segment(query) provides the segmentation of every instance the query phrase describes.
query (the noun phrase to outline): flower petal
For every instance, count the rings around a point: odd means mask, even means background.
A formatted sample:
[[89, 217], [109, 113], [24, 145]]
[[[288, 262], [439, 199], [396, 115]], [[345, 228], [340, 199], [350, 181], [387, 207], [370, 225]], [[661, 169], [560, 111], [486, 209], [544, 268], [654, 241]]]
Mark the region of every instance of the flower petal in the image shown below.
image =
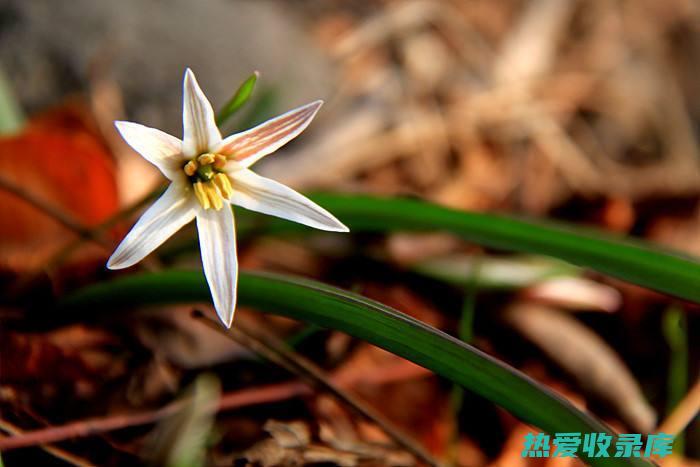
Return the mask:
[[227, 203], [221, 210], [207, 209], [200, 209], [197, 215], [197, 224], [203, 268], [210, 290], [215, 308], [220, 319], [227, 327], [231, 327], [236, 305], [238, 269], [237, 262], [234, 218], [230, 207]]
[[196, 209], [196, 203], [193, 196], [188, 194], [184, 183], [175, 182], [171, 184], [165, 192], [141, 217], [117, 248], [108, 261], [107, 267], [111, 269], [121, 269], [134, 265], [150, 253], [181, 228], [195, 217]]
[[292, 189], [278, 182], [258, 175], [247, 169], [243, 169], [228, 173], [233, 181], [234, 191], [231, 201], [235, 204], [251, 210], [260, 212], [300, 223], [323, 230], [343, 232], [348, 232], [348, 228], [327, 211]]
[[249, 167], [263, 157], [274, 152], [285, 144], [293, 139], [306, 129], [322, 105], [324, 101], [318, 100], [311, 103], [295, 109], [246, 131], [232, 135], [226, 138], [215, 148], [214, 152], [230, 156], [235, 160], [241, 162], [245, 167]]
[[183, 153], [188, 157], [192, 157], [210, 150], [221, 142], [221, 135], [216, 125], [214, 112], [210, 103], [199, 86], [193, 72], [188, 68], [185, 73], [183, 88]]
[[130, 146], [147, 160], [154, 165], [168, 178], [172, 180], [179, 176], [178, 172], [181, 168], [181, 164], [183, 160], [182, 151], [182, 142], [177, 138], [159, 130], [135, 123], [124, 121], [116, 121], [115, 126], [124, 139]]

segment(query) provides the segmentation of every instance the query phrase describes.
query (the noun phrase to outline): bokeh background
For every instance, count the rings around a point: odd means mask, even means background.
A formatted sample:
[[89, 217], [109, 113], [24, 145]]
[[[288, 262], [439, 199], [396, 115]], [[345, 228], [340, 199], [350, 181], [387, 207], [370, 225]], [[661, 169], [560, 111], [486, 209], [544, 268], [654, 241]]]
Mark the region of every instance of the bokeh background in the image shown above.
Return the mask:
[[[99, 317], [83, 322], [33, 321], [26, 310], [84, 284], [108, 277], [103, 262], [134, 219], [127, 216], [105, 229], [99, 242], [80, 240], [80, 233], [131, 207], [162, 183], [159, 173], [122, 142], [111, 123], [126, 118], [181, 136], [181, 78], [189, 65], [216, 109], [256, 69], [261, 75], [253, 99], [227, 129], [233, 132], [320, 97], [327, 103], [301, 138], [256, 166], [257, 171], [302, 191], [334, 191], [416, 197], [459, 209], [557, 219], [645, 239], [689, 254], [700, 255], [700, 4], [691, 0], [254, 0], [71, 0], [3, 0], [0, 4], [0, 218], [1, 340], [0, 400], [6, 432], [63, 423], [80, 418], [151, 410], [178, 395], [205, 369], [213, 373], [224, 392], [288, 380], [286, 373], [251, 360], [249, 352], [171, 309], [135, 310], [135, 318]], [[572, 269], [554, 281], [542, 277], [562, 265], [547, 259], [504, 255], [467, 244], [448, 234], [394, 234], [385, 236], [282, 238], [245, 238], [240, 245], [242, 267], [300, 274], [356, 290], [456, 335], [466, 287], [477, 270], [491, 286], [477, 292], [472, 342], [548, 385], [621, 431], [652, 432], [698, 379], [698, 308], [624, 283]], [[537, 464], [521, 458], [523, 435], [532, 430], [494, 406], [375, 348], [338, 333], [302, 328], [298, 323], [240, 312], [254, 327], [264, 320], [279, 336], [300, 338], [299, 349], [327, 370], [356, 380], [395, 365], [393, 380], [358, 384], [356, 391], [446, 463], [469, 466]], [[332, 465], [413, 465], [417, 460], [388, 442], [385, 434], [321, 393], [226, 411], [216, 419], [217, 428], [207, 452], [209, 465], [289, 463], [322, 444]], [[150, 457], [151, 424], [63, 444], [64, 449], [99, 465], [137, 465]], [[198, 266], [197, 250], [188, 249], [194, 231], [185, 230], [146, 267]], [[6, 465], [64, 465], [58, 458], [37, 449], [6, 453]], [[700, 429], [696, 418], [673, 465], [696, 465], [700, 456]], [[269, 446], [268, 434], [307, 429], [311, 440], [287, 451]], [[375, 443], [383, 447], [351, 460], [347, 455]]]

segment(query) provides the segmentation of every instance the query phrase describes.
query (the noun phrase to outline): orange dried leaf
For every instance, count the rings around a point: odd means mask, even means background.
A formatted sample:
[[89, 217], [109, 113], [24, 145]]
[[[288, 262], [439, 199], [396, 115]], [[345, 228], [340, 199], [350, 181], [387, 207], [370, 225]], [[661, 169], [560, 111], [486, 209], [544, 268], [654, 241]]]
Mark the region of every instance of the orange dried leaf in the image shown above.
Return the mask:
[[[118, 202], [114, 162], [99, 137], [93, 130], [77, 105], [68, 105], [37, 118], [20, 134], [0, 139], [0, 177], [54, 208], [83, 226], [94, 226], [105, 220], [117, 210]], [[54, 254], [76, 235], [49, 215], [15, 194], [0, 189], [0, 239], [0, 268], [18, 272], [30, 270], [40, 267]], [[82, 258], [105, 254], [93, 245], [81, 251]]]

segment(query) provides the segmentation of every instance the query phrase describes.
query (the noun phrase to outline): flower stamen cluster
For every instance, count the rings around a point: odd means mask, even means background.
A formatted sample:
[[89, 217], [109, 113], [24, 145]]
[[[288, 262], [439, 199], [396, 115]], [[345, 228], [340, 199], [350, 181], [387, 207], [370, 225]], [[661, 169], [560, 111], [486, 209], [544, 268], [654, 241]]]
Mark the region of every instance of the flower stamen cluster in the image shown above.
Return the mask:
[[188, 161], [183, 167], [184, 172], [193, 187], [195, 196], [200, 205], [205, 209], [213, 208], [217, 210], [221, 209], [224, 205], [224, 200], [229, 200], [233, 193], [233, 188], [229, 177], [224, 171], [227, 162], [227, 158], [220, 154], [205, 153]]

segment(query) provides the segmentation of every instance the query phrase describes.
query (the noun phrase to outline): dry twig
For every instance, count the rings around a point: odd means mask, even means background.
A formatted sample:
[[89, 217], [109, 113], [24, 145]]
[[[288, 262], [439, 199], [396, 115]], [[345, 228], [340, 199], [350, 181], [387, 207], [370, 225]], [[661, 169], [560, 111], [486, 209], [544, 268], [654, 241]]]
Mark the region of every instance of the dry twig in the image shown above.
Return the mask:
[[403, 447], [420, 459], [432, 466], [440, 466], [439, 462], [430, 455], [422, 446], [405, 434], [382, 415], [370, 407], [364, 402], [335, 383], [327, 376], [323, 370], [310, 361], [294, 352], [281, 342], [272, 336], [253, 331], [239, 319], [234, 327], [225, 330], [219, 323], [212, 320], [207, 317], [203, 317], [211, 328], [235, 340], [257, 354], [299, 376], [311, 384], [329, 392], [335, 397], [346, 404], [356, 412], [376, 424], [399, 445]]
[[74, 233], [82, 239], [89, 239], [107, 248], [111, 248], [111, 245], [109, 245], [91, 230], [72, 218], [71, 216], [61, 210], [28, 192], [10, 181], [0, 177], [0, 189], [4, 190], [13, 194], [49, 216]]
[[[80, 467], [94, 467], [95, 465], [87, 460], [59, 448], [42, 444], [40, 447], [45, 451], [55, 457], [69, 464]], [[4, 420], [0, 420], [0, 429], [15, 436], [21, 435], [25, 432], [10, 422]]]
[[673, 411], [658, 427], [656, 431], [676, 435], [683, 431], [692, 420], [697, 416], [700, 411], [700, 378], [676, 407]]
[[[86, 419], [59, 426], [53, 426], [0, 439], [0, 451], [29, 447], [59, 442], [71, 439], [91, 436], [132, 427], [154, 423], [176, 412], [183, 401], [176, 401], [158, 409], [129, 414], [111, 416], [102, 418]], [[270, 402], [283, 400], [312, 393], [308, 385], [301, 382], [287, 382], [230, 392], [224, 395], [217, 404], [217, 410], [222, 411]], [[400, 365], [384, 368], [362, 374], [355, 374], [349, 378], [329, 377], [333, 383], [341, 387], [351, 387], [361, 384], [383, 384], [427, 376], [430, 372], [420, 367], [405, 362]]]

